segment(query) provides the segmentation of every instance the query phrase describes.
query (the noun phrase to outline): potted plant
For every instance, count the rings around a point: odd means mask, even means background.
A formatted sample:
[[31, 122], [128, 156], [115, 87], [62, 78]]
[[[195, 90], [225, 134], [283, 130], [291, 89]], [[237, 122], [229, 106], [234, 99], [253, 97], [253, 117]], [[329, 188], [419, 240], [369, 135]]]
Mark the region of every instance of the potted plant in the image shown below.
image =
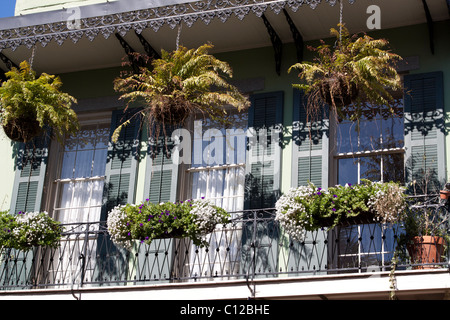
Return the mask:
[[45, 212], [20, 212], [16, 215], [11, 215], [6, 211], [0, 212], [0, 248], [11, 248], [23, 251], [27, 251], [34, 247], [39, 246], [56, 248], [59, 244], [61, 239], [62, 229], [60, 222], [54, 220]]
[[72, 103], [76, 103], [76, 99], [66, 93], [60, 91], [62, 83], [59, 77], [43, 73], [37, 78], [35, 71], [32, 70], [28, 62], [25, 61], [20, 64], [20, 69], [14, 68], [6, 74], [8, 80], [2, 83], [0, 90], [0, 119], [5, 133], [12, 141], [28, 142], [48, 129], [51, 129], [53, 134], [61, 141], [66, 134], [74, 133], [78, 130], [79, 126], [76, 114], [72, 108]]
[[377, 106], [382, 105], [388, 107], [390, 111], [394, 113], [395, 101], [389, 90], [396, 90], [401, 89], [400, 78], [395, 68], [395, 64], [401, 57], [387, 50], [388, 41], [383, 39], [374, 39], [367, 35], [356, 35], [350, 36], [348, 31], [343, 24], [339, 24], [340, 31], [332, 28], [330, 34], [337, 37], [335, 48], [321, 40], [318, 47], [308, 47], [312, 51], [318, 53], [313, 62], [300, 62], [291, 66], [288, 71], [295, 69], [299, 70], [299, 78], [304, 81], [298, 84], [293, 84], [294, 87], [303, 90], [308, 96], [306, 107], [307, 115], [316, 117], [326, 105], [336, 112], [339, 119], [348, 119], [354, 121], [360, 118], [363, 112], [372, 105]]
[[419, 203], [409, 206], [404, 222], [404, 232], [399, 239], [398, 244], [398, 248], [401, 253], [400, 257], [404, 260], [407, 256], [406, 253], [408, 253], [412, 264], [420, 264], [412, 268], [416, 269], [423, 269], [438, 268], [434, 263], [438, 263], [443, 262], [443, 258], [444, 252], [450, 239], [448, 233], [448, 215], [445, 210], [440, 210], [440, 206], [430, 205], [422, 203]]
[[440, 190], [440, 198], [443, 200], [448, 200], [450, 197], [450, 183], [446, 183], [448, 184], [445, 184], [445, 186], [443, 190]]
[[[228, 63], [219, 60], [207, 52], [214, 47], [208, 43], [196, 49], [188, 49], [182, 46], [170, 53], [162, 50], [162, 57], [151, 61], [151, 66], [141, 68], [139, 73], [126, 73], [114, 81], [114, 87], [116, 91], [125, 93], [119, 98], [126, 99], [130, 103], [137, 101], [142, 102], [144, 108], [137, 114], [142, 114], [148, 125], [150, 134], [156, 126], [156, 138], [158, 138], [160, 127], [166, 136], [166, 126], [172, 126], [181, 125], [191, 114], [198, 113], [220, 122], [226, 121], [226, 112], [223, 106], [230, 105], [241, 111], [250, 105], [247, 98], [239, 92], [237, 88], [227, 82], [227, 77], [232, 77], [232, 70]], [[112, 139], [115, 143], [123, 126], [127, 125], [130, 121], [127, 121], [117, 127]]]
[[162, 238], [190, 238], [195, 245], [202, 247], [209, 245], [203, 238], [214, 230], [217, 224], [225, 224], [229, 222], [229, 214], [223, 209], [213, 205], [208, 201], [204, 199], [200, 200], [188, 200], [183, 202], [152, 204], [148, 199], [139, 205], [131, 204], [117, 206], [109, 212], [107, 220], [107, 228], [113, 242], [120, 246], [128, 249], [132, 247], [134, 241], [138, 241], [149, 244], [155, 239]]
[[362, 184], [354, 185], [349, 184], [331, 187], [327, 190], [318, 188], [311, 184], [292, 189], [285, 195], [281, 196], [276, 203], [276, 219], [287, 233], [296, 240], [303, 240], [307, 231], [313, 231], [322, 228], [332, 228], [339, 225], [359, 224], [379, 222], [392, 224], [402, 219], [405, 206], [404, 188], [395, 182], [383, 183], [364, 180]]

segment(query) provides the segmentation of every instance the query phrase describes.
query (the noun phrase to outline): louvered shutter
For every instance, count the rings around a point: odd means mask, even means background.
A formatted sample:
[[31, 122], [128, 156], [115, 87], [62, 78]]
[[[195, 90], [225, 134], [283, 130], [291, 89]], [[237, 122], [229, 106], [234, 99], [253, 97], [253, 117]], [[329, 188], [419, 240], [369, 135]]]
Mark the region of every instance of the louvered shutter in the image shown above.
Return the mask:
[[[326, 110], [322, 109], [321, 113], [313, 118], [308, 118], [306, 109], [307, 97], [301, 90], [294, 89], [293, 110], [293, 120], [292, 133], [293, 137], [292, 164], [292, 174], [291, 187], [305, 186], [311, 181], [316, 187], [327, 188], [329, 175], [328, 169], [329, 157], [329, 125], [328, 114]], [[300, 243], [296, 241], [292, 242], [294, 254], [282, 257], [283, 265], [279, 267], [284, 270], [294, 271], [309, 270], [320, 264], [313, 255], [308, 255], [298, 254], [305, 250], [315, 250], [321, 252], [326, 251], [323, 246], [326, 241], [326, 236], [322, 231], [316, 232], [307, 232], [305, 243]], [[326, 254], [321, 262], [326, 264]], [[311, 247], [310, 243], [318, 244]]]
[[[263, 209], [274, 208], [276, 200], [280, 197], [281, 171], [281, 151], [283, 116], [283, 92], [275, 92], [271, 93], [259, 94], [251, 96], [251, 104], [248, 117], [248, 144], [246, 168], [245, 209]], [[241, 262], [241, 272], [248, 274], [269, 273], [278, 270], [278, 249], [279, 229], [277, 224], [272, 219], [262, 220], [252, 220], [260, 217], [273, 218], [267, 210], [262, 212], [251, 212], [244, 218], [249, 219], [242, 226], [242, 240], [243, 252], [250, 252], [255, 251], [253, 260], [250, 255], [243, 256]], [[257, 235], [256, 240], [253, 235]]]
[[157, 144], [153, 143], [149, 143], [147, 154], [147, 160], [144, 195], [153, 203], [170, 202], [168, 201], [174, 202], [177, 200], [178, 170], [178, 166], [173, 163], [172, 152], [174, 146], [173, 142], [170, 138], [173, 130], [167, 129], [166, 134], [168, 138], [165, 146], [164, 141], [164, 136], [159, 137]]
[[23, 143], [19, 144], [18, 152], [16, 158], [16, 170], [15, 179], [10, 210], [11, 213], [41, 211], [41, 206], [42, 198], [45, 182], [46, 170], [48, 158], [48, 148], [50, 140], [49, 135], [45, 135], [35, 139], [27, 144]]
[[294, 96], [293, 119], [293, 154], [292, 183], [292, 187], [307, 185], [309, 181], [318, 187], [324, 188], [328, 188], [328, 163], [329, 155], [328, 146], [328, 131], [329, 123], [327, 113], [323, 112], [314, 119], [308, 119], [305, 107], [307, 98], [300, 90], [294, 89]]
[[121, 132], [117, 144], [110, 143], [108, 150], [106, 169], [106, 180], [104, 193], [105, 197], [104, 202], [105, 214], [115, 206], [120, 204], [135, 203], [136, 182], [139, 157], [140, 135], [140, 115], [135, 115], [136, 110], [129, 111], [124, 113], [122, 110], [117, 110], [112, 113], [111, 128], [111, 135], [118, 126], [126, 120], [130, 119], [130, 124], [124, 127]]
[[421, 192], [437, 192], [439, 184], [443, 184], [445, 177], [445, 135], [443, 85], [443, 72], [433, 72], [424, 74], [406, 75], [404, 79], [405, 87], [404, 120], [406, 157], [405, 162], [406, 170], [406, 182], [416, 181], [416, 193], [421, 185], [427, 180], [428, 191], [422, 188]]
[[249, 133], [249, 137], [246, 172], [246, 182], [245, 207], [248, 209], [269, 208], [273, 208], [280, 194], [281, 164], [281, 152], [283, 109], [283, 92], [277, 92], [273, 93], [260, 94], [251, 96], [251, 106], [249, 110], [249, 117], [248, 121]]
[[[174, 144], [170, 138], [167, 139], [167, 144], [164, 144], [164, 136], [160, 135], [157, 143], [152, 142], [148, 142], [144, 192], [144, 197], [149, 199], [150, 202], [157, 204], [163, 202], [175, 202], [177, 199], [178, 173], [178, 167], [173, 161], [172, 153]], [[152, 254], [139, 255], [135, 261], [139, 270], [142, 270], [139, 276], [144, 279], [165, 279], [169, 277], [173, 271], [173, 266], [172, 262], [174, 258], [175, 239], [155, 239], [150, 245], [140, 244], [140, 252], [144, 251]], [[172, 130], [166, 127], [166, 136], [171, 138]], [[139, 266], [153, 266], [150, 268], [144, 268]]]

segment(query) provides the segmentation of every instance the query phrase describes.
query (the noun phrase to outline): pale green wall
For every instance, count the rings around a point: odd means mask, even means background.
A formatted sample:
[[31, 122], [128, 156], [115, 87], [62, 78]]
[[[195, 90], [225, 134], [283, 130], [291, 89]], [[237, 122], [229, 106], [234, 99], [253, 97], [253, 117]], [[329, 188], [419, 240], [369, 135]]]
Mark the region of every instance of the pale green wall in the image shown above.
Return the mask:
[[63, 0], [17, 0], [16, 2], [15, 15], [25, 14], [32, 13], [55, 10], [65, 8], [75, 7], [87, 5], [117, 1], [117, 0]]
[[14, 171], [13, 146], [12, 142], [9, 139], [0, 128], [0, 173], [1, 171], [0, 180], [0, 211], [9, 210], [10, 206], [11, 196], [13, 188], [15, 174]]

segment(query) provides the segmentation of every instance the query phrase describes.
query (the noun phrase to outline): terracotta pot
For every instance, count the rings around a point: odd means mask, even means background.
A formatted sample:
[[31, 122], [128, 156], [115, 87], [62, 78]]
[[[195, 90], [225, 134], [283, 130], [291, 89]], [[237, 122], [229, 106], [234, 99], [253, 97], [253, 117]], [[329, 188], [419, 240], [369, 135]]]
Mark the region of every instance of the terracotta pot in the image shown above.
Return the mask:
[[444, 238], [435, 236], [417, 236], [412, 239], [411, 243], [407, 247], [408, 251], [411, 257], [412, 264], [430, 264], [432, 265], [428, 265], [414, 266], [413, 269], [434, 269], [439, 267], [431, 263], [440, 263], [442, 255], [443, 255], [445, 242]]
[[443, 199], [448, 199], [450, 196], [450, 191], [442, 190], [440, 192], [440, 198]]

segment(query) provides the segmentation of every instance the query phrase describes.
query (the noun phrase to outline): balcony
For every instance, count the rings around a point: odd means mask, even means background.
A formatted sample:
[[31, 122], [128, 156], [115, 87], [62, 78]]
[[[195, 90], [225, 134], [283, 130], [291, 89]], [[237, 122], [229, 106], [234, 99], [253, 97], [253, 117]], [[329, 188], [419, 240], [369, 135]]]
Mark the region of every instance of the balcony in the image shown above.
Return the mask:
[[[307, 281], [318, 283], [326, 281], [353, 279], [367, 282], [368, 278], [383, 280], [388, 289], [392, 256], [402, 229], [401, 224], [389, 227], [374, 223], [339, 227], [330, 231], [322, 230], [311, 232], [303, 242], [291, 241], [283, 232], [274, 219], [275, 213], [273, 209], [239, 211], [232, 214], [231, 222], [209, 235], [209, 247], [202, 248], [194, 247], [188, 239], [157, 239], [150, 245], [137, 242], [131, 251], [116, 247], [110, 240], [104, 222], [65, 225], [65, 232], [58, 248], [35, 248], [26, 252], [3, 248], [1, 252], [0, 281], [0, 295], [26, 294], [53, 292], [82, 292], [79, 290], [100, 290], [104, 292], [135, 288], [150, 290], [159, 290], [163, 288], [212, 287], [217, 288], [239, 285], [245, 288], [248, 296], [256, 297], [255, 286]], [[407, 261], [397, 265], [396, 274], [400, 276], [427, 275], [448, 275], [448, 257], [444, 261], [432, 264], [431, 269], [421, 269], [423, 265]], [[437, 205], [436, 210], [447, 210], [443, 205]]]

